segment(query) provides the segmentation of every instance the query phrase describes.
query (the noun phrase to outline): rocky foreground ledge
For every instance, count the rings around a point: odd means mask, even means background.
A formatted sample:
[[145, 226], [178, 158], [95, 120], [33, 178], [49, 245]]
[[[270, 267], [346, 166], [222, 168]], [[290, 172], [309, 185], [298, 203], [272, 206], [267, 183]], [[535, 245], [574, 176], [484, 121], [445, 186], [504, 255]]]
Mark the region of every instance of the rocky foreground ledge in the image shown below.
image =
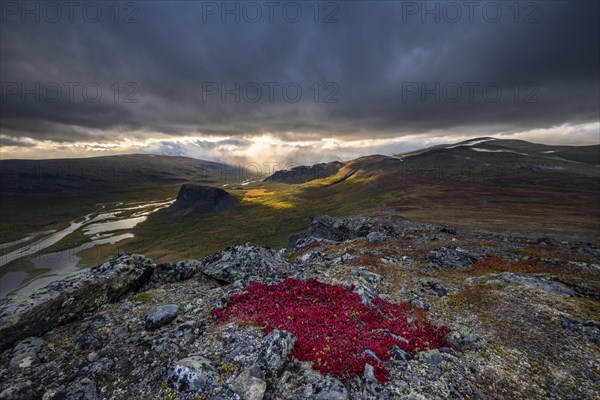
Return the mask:
[[[10, 297], [0, 304], [0, 399], [314, 399], [561, 398], [581, 399], [597, 397], [600, 380], [600, 247], [590, 244], [507, 236], [410, 222], [398, 219], [361, 217], [337, 218], [322, 216], [313, 219], [307, 233], [291, 236], [288, 248], [277, 251], [249, 243], [231, 247], [201, 260], [187, 260], [172, 264], [156, 264], [142, 255], [121, 254], [100, 266], [48, 286], [27, 297]], [[435, 346], [409, 347], [417, 343], [388, 331], [380, 338], [395, 340], [384, 353], [377, 347], [363, 349], [364, 370], [355, 376], [334, 377], [315, 355], [310, 362], [297, 359], [302, 343], [293, 333], [276, 329], [265, 335], [265, 327], [251, 325], [242, 314], [229, 313], [236, 318], [223, 319], [225, 307], [238, 305], [252, 295], [249, 285], [295, 285], [303, 290], [298, 297], [306, 296], [310, 286], [348, 288], [344, 298], [356, 296], [365, 311], [382, 304], [406, 304], [407, 321], [417, 327], [426, 318], [435, 326], [446, 326], [449, 331]], [[325, 339], [334, 347], [344, 337], [342, 333]]]

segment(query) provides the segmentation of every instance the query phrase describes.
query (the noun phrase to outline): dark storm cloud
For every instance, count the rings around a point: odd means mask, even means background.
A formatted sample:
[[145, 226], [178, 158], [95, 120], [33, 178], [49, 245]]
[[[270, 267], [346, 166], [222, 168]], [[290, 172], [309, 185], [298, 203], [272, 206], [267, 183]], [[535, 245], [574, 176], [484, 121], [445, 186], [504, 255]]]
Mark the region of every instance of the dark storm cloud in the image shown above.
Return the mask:
[[3, 146], [10, 146], [27, 147], [31, 147], [34, 145], [33, 144], [23, 140], [21, 140], [17, 138], [4, 137], [0, 136], [0, 149], [2, 145]]
[[[599, 2], [521, 2], [518, 14], [504, 1], [491, 8], [478, 1], [472, 16], [462, 2], [456, 2], [463, 13], [456, 23], [445, 2], [353, 2], [322, 3], [318, 23], [308, 3], [297, 2], [303, 13], [298, 23], [289, 22], [278, 7], [271, 23], [264, 2], [257, 3], [264, 13], [257, 23], [248, 22], [254, 14], [240, 14], [239, 24], [228, 14], [224, 23], [219, 13], [225, 2], [137, 2], [139, 10], [121, 9], [117, 23], [108, 3], [103, 3], [103, 16], [96, 24], [85, 20], [76, 9], [74, 21], [69, 21], [66, 14], [56, 23], [26, 15], [26, 22], [3, 2], [1, 36], [2, 105], [1, 124], [3, 135], [64, 141], [103, 140], [128, 132], [158, 132], [175, 135], [194, 133], [232, 135], [273, 132], [288, 140], [297, 139], [287, 133], [353, 137], [394, 136], [443, 128], [453, 133], [470, 128], [517, 130], [599, 120]], [[220, 95], [222, 87], [233, 89], [239, 83], [239, 103], [233, 94]], [[432, 15], [412, 14], [416, 8], [434, 10]], [[302, 89], [302, 98], [296, 103], [293, 98], [295, 89]], [[138, 22], [122, 22], [133, 11]], [[331, 12], [338, 23], [322, 22]], [[243, 7], [245, 3], [227, 2], [228, 7]], [[495, 18], [495, 8], [501, 9], [502, 17]], [[288, 97], [281, 90], [287, 83]], [[503, 97], [495, 99], [499, 88]]]

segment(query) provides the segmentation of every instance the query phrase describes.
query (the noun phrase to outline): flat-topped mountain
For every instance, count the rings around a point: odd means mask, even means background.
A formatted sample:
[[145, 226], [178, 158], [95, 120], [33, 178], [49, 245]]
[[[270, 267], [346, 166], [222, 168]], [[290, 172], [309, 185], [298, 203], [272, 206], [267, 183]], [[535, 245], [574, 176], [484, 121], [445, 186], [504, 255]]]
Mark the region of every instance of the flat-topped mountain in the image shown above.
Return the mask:
[[175, 202], [166, 210], [174, 215], [186, 215], [194, 211], [216, 211], [224, 208], [232, 204], [236, 201], [234, 197], [224, 190], [216, 187], [204, 186], [193, 184], [184, 184], [180, 189]]

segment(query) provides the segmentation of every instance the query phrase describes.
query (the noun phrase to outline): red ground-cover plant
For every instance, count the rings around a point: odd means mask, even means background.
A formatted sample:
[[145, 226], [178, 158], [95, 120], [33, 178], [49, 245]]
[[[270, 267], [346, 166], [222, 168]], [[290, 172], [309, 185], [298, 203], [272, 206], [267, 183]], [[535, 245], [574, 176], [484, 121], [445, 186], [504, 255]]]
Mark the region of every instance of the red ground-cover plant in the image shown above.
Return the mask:
[[[212, 311], [213, 318], [223, 322], [233, 319], [239, 323], [260, 326], [266, 335], [274, 329], [289, 331], [298, 337], [290, 355], [302, 361], [310, 361], [315, 369], [344, 381], [363, 375], [365, 364], [369, 363], [374, 367], [376, 380], [386, 382], [388, 370], [383, 362], [391, 357], [389, 352], [395, 345], [414, 355], [418, 351], [447, 346], [452, 347], [442, 339], [450, 330], [444, 326], [434, 326], [425, 319], [423, 309], [414, 309], [407, 303], [395, 304], [376, 298], [371, 306], [363, 304], [359, 295], [353, 292], [353, 287], [325, 284], [313, 279], [305, 281], [297, 279], [287, 279], [276, 286], [254, 282], [247, 286], [242, 294], [231, 296], [228, 306]], [[373, 359], [365, 350], [371, 350], [380, 360]]]

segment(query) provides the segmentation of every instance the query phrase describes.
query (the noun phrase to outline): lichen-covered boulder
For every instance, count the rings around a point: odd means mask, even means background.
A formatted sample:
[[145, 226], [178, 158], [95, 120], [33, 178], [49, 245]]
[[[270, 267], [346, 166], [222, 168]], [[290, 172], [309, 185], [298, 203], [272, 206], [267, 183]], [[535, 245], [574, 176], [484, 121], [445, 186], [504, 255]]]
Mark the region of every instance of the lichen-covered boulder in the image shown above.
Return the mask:
[[309, 382], [295, 392], [295, 398], [308, 398], [318, 400], [345, 400], [349, 399], [348, 391], [342, 382], [329, 376], [321, 376], [320, 375], [321, 379]]
[[269, 248], [263, 247], [250, 243], [230, 247], [204, 259], [201, 264], [202, 268], [204, 274], [213, 278], [224, 282], [231, 283], [250, 276], [255, 276], [284, 277], [293, 270], [293, 265], [279, 253]]
[[267, 385], [264, 379], [264, 374], [257, 366], [253, 366], [243, 371], [238, 375], [233, 384], [233, 389], [240, 395], [243, 400], [263, 400]]
[[154, 265], [150, 259], [144, 256], [122, 253], [102, 265], [55, 282], [35, 291], [31, 295], [9, 297], [0, 303], [0, 350], [6, 349], [18, 341], [29, 336], [39, 336], [59, 325], [75, 320], [85, 312], [93, 311], [102, 305], [116, 300], [129, 291], [134, 290], [146, 283], [154, 269]]
[[213, 364], [207, 359], [201, 356], [192, 356], [180, 360], [168, 366], [165, 375], [165, 379], [170, 386], [181, 392], [203, 392], [208, 391], [211, 387], [215, 387], [219, 385], [219, 373]]
[[145, 315], [145, 327], [148, 329], [156, 329], [167, 324], [173, 320], [177, 315], [179, 308], [176, 304], [169, 304], [155, 307], [149, 310]]
[[267, 370], [276, 371], [282, 368], [286, 361], [288, 356], [294, 345], [296, 340], [296, 336], [289, 332], [280, 330], [274, 330], [266, 336], [262, 345], [260, 348], [258, 358], [258, 362], [261, 367]]

